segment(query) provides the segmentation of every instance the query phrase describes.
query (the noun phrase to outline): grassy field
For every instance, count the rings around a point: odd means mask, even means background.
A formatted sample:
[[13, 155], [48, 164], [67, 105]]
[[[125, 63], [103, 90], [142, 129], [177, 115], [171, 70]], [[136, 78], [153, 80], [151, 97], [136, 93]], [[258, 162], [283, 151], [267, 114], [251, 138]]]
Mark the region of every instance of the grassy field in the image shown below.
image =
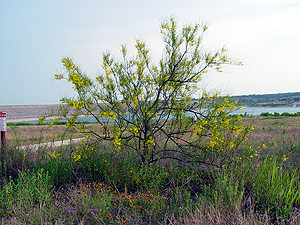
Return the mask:
[[[203, 167], [197, 164], [185, 164], [170, 160], [159, 161], [155, 164], [148, 166], [141, 164], [134, 152], [128, 151], [116, 152], [110, 143], [87, 140], [76, 145], [66, 146], [55, 149], [43, 148], [36, 152], [17, 148], [26, 144], [81, 137], [83, 134], [69, 133], [63, 125], [45, 126], [13, 126], [7, 130], [7, 150], [2, 154], [0, 178], [0, 224], [221, 224], [300, 224], [300, 205], [299, 172], [298, 168], [300, 156], [300, 117], [254, 117], [242, 119], [244, 124], [252, 124], [255, 129], [246, 142], [236, 150], [229, 164], [220, 169]], [[80, 151], [82, 158], [76, 157]], [[88, 126], [97, 126], [95, 123]]]
[[[8, 127], [6, 134], [6, 138], [8, 142], [16, 142], [15, 144], [22, 146], [30, 144], [33, 144], [49, 142], [63, 140], [67, 140], [71, 138], [73, 139], [78, 138], [85, 137], [85, 135], [83, 134], [70, 132], [65, 126], [66, 125], [55, 125], [51, 126], [47, 125], [12, 125]], [[96, 126], [94, 125], [89, 125], [92, 126]]]

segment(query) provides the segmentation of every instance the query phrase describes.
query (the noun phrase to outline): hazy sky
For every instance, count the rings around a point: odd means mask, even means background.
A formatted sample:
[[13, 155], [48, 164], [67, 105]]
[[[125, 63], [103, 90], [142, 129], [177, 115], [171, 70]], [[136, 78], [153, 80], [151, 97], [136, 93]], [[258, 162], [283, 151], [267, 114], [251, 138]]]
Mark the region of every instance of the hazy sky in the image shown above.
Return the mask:
[[243, 67], [227, 66], [221, 74], [212, 71], [204, 76], [203, 82], [210, 88], [219, 88], [233, 95], [287, 92], [300, 92], [300, 0], [165, 0], [50, 0], [0, 0], [0, 105], [59, 104], [59, 99], [64, 96], [73, 96], [71, 86], [64, 81], [54, 81], [54, 74], [62, 71], [61, 59], [66, 56], [72, 57], [88, 75], [95, 76], [101, 70], [102, 54], [109, 49], [117, 58], [120, 44], [127, 44], [133, 56], [134, 39], [142, 37], [149, 45], [155, 58], [159, 58], [162, 54], [163, 44], [159, 31], [159, 26], [162, 19], [174, 14], [180, 23], [184, 23], [196, 21], [205, 21], [209, 23], [209, 28], [204, 39], [204, 46], [209, 49], [216, 49], [226, 44], [232, 56], [244, 63]]

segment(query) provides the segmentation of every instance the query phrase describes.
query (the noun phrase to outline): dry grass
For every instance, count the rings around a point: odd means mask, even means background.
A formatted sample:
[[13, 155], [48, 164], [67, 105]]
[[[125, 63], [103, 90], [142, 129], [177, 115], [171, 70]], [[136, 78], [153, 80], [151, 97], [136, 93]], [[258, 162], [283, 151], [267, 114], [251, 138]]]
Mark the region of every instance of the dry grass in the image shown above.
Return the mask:
[[[65, 125], [55, 125], [51, 126], [47, 125], [23, 125], [21, 126], [8, 126], [6, 134], [6, 138], [8, 142], [13, 142], [17, 141], [18, 145], [22, 146], [23, 145], [48, 142], [64, 140], [86, 137], [86, 134], [73, 132], [67, 129]], [[97, 124], [89, 124], [85, 126], [92, 129], [97, 130], [100, 126]]]
[[259, 145], [265, 144], [266, 147], [261, 151], [261, 155], [265, 155], [276, 156], [287, 155], [288, 159], [287, 165], [292, 166], [300, 166], [300, 145], [299, 147], [300, 139], [300, 117], [279, 117], [275, 118], [271, 117], [254, 117], [252, 118], [244, 118], [243, 124], [251, 124], [254, 126], [254, 130], [245, 143], [247, 145], [251, 145], [255, 148], [260, 148]]

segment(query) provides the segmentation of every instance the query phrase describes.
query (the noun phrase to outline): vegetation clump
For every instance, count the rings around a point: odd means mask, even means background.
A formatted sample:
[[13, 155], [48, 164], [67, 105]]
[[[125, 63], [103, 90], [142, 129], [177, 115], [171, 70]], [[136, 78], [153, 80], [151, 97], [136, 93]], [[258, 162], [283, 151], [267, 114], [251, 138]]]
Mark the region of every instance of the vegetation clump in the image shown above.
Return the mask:
[[[226, 64], [241, 65], [241, 62], [236, 62], [229, 58], [225, 46], [215, 52], [205, 52], [202, 47], [203, 35], [207, 29], [206, 25], [188, 25], [178, 29], [178, 22], [173, 18], [162, 22], [160, 29], [165, 46], [162, 58], [157, 64], [152, 62], [150, 51], [144, 42], [137, 38], [135, 47], [137, 52], [135, 57], [128, 56], [126, 46], [121, 46], [122, 60], [116, 60], [108, 52], [103, 55], [103, 74], [100, 74], [93, 80], [84, 74], [79, 66], [74, 63], [70, 58], [62, 58], [65, 74], [55, 74], [57, 80], [65, 79], [72, 84], [77, 96], [76, 98], [61, 98], [63, 104], [57, 114], [58, 120], [67, 115], [71, 108], [73, 112], [66, 125], [71, 129], [90, 134], [100, 141], [112, 141], [117, 152], [132, 150], [136, 152], [142, 163], [152, 163], [160, 160], [172, 158], [186, 163], [198, 162], [220, 167], [229, 160], [230, 156], [247, 136], [251, 130], [251, 126], [239, 126], [240, 118], [229, 117], [230, 112], [238, 108], [237, 104], [226, 96], [221, 96], [218, 92], [213, 93], [203, 92], [198, 101], [192, 103], [192, 94], [200, 91], [200, 83], [203, 75], [211, 68], [222, 73], [222, 66]], [[75, 123], [80, 114], [94, 117], [102, 128], [97, 130], [89, 129], [83, 124], [79, 125]]]

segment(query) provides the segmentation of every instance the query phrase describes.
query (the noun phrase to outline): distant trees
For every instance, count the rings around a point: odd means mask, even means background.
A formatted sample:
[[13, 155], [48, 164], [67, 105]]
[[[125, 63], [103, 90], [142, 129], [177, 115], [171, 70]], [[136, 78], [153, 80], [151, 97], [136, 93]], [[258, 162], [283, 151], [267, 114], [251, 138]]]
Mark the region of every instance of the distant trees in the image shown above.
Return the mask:
[[268, 112], [263, 112], [265, 113], [261, 113], [260, 116], [284, 116], [291, 117], [300, 116], [300, 112], [292, 113], [284, 112], [280, 114], [281, 113], [275, 112], [273, 114]]
[[260, 94], [254, 95], [256, 94], [250, 95], [236, 96], [230, 97], [238, 101], [241, 105], [248, 106], [266, 106], [273, 107], [285, 105], [292, 104], [296, 102], [300, 102], [300, 95], [299, 91], [294, 93], [288, 93], [268, 94]]
[[[57, 80], [65, 79], [72, 84], [77, 96], [72, 98], [61, 98], [61, 109], [56, 114], [58, 120], [64, 117], [72, 110], [71, 114], [68, 118], [67, 127], [89, 134], [103, 141], [111, 141], [114, 146], [114, 151], [135, 151], [142, 162], [152, 163], [158, 160], [173, 159], [187, 163], [196, 162], [209, 165], [220, 166], [232, 158], [232, 154], [243, 141], [251, 130], [251, 126], [244, 127], [240, 125], [240, 118], [231, 117], [229, 113], [237, 108], [236, 101], [229, 100], [229, 96], [222, 96], [216, 92], [202, 92], [197, 101], [192, 103], [192, 95], [201, 89], [199, 85], [203, 74], [207, 73], [210, 67], [221, 73], [223, 65], [227, 64], [242, 65], [229, 58], [225, 46], [216, 52], [204, 52], [202, 45], [202, 37], [207, 29], [207, 25], [191, 24], [179, 28], [176, 19], [170, 18], [161, 23], [160, 30], [165, 47], [163, 56], [157, 63], [153, 63], [150, 53], [150, 50], [142, 40], [137, 39], [135, 46], [137, 54], [133, 57], [128, 56], [127, 46], [121, 46], [121, 59], [117, 60], [109, 53], [103, 54], [103, 62], [102, 67], [104, 71], [93, 80], [84, 74], [71, 58], [63, 58], [62, 62], [65, 73], [54, 75]], [[88, 116], [93, 116], [99, 124], [98, 128], [74, 123], [81, 114]]]

